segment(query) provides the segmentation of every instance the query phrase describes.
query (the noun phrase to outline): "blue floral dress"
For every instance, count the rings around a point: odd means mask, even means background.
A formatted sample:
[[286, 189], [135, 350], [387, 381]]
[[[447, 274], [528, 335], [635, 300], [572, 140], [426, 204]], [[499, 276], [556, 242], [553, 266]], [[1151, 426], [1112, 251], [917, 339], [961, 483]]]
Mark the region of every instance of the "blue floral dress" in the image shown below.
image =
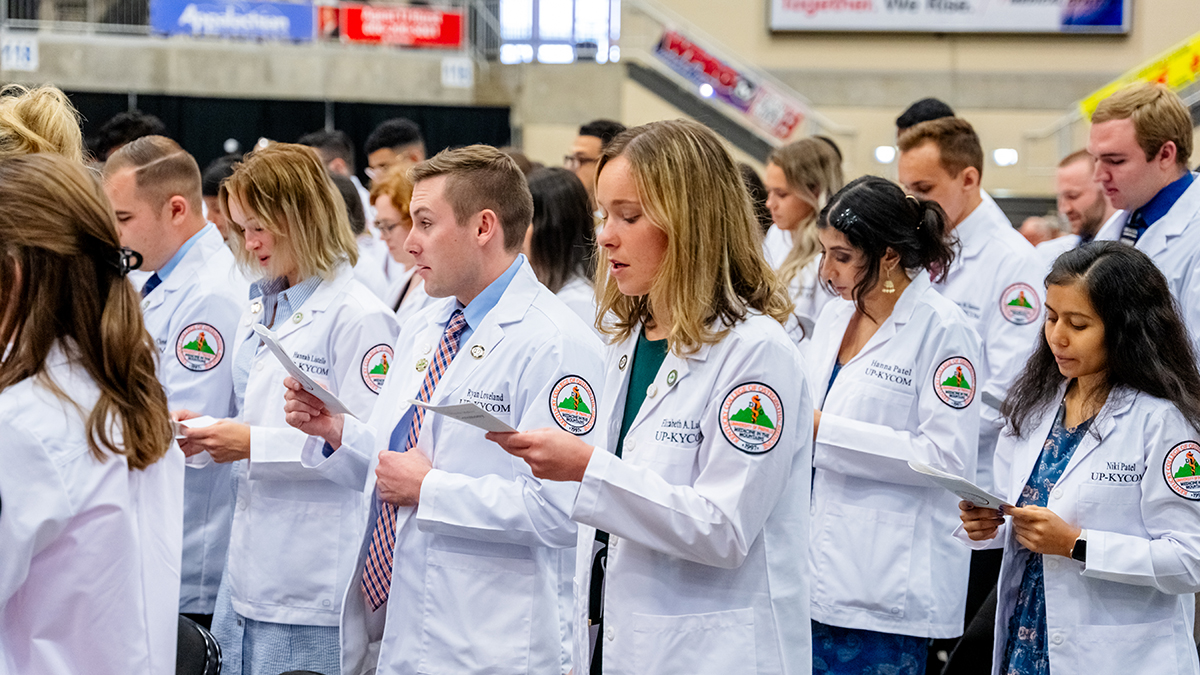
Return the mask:
[[[1024, 571], [1013, 613], [1008, 622], [1008, 636], [1000, 671], [1001, 675], [1049, 675], [1045, 592], [1042, 556], [1021, 547], [1014, 558], [1014, 564], [1024, 563]], [[1046, 507], [1051, 491], [1063, 473], [1080, 441], [1090, 426], [1090, 418], [1071, 430], [1064, 427], [1065, 406], [1060, 404], [1055, 420], [1030, 477], [1017, 502], [1017, 507], [1032, 506]]]

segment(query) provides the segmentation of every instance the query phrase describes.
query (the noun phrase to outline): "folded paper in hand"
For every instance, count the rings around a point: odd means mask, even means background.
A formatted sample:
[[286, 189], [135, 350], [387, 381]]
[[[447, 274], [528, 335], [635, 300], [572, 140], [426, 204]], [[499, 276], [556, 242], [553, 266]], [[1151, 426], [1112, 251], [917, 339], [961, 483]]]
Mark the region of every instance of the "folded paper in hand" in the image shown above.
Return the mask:
[[450, 405], [435, 406], [415, 400], [410, 400], [410, 404], [422, 407], [430, 411], [435, 412], [487, 431], [496, 432], [514, 432], [517, 431], [510, 426], [473, 403], [466, 403]]
[[186, 437], [183, 432], [183, 428], [195, 429], [210, 426], [220, 420], [207, 415], [173, 422], [174, 434], [177, 441]]
[[916, 461], [909, 461], [908, 464], [912, 470], [928, 477], [932, 481], [952, 492], [964, 500], [980, 508], [996, 509], [1000, 506], [1013, 506], [1004, 500], [984, 490], [966, 479], [953, 475]]
[[302, 385], [305, 390], [317, 397], [331, 414], [345, 414], [356, 417], [335, 395], [318, 384], [296, 365], [279, 343], [275, 333], [261, 324], [255, 324], [254, 329], [269, 349], [284, 367], [287, 372]]

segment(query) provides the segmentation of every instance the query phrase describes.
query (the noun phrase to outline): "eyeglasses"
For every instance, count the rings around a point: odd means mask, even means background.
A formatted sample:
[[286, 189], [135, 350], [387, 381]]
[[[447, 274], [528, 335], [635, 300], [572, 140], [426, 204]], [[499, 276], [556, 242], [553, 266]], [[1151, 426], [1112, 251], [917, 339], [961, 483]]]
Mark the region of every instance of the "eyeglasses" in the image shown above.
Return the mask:
[[393, 230], [399, 227], [407, 230], [408, 226], [405, 222], [390, 222], [376, 219], [375, 224], [377, 228], [383, 236], [390, 236]]
[[597, 162], [599, 158], [586, 157], [579, 155], [566, 155], [563, 159], [564, 168], [574, 171], [588, 164]]

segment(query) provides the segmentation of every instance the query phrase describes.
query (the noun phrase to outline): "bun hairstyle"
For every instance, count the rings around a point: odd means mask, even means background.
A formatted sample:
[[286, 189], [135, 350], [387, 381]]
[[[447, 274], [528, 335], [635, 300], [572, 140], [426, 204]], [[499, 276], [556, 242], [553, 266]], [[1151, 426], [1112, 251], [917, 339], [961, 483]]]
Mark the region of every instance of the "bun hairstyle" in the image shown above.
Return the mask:
[[866, 315], [862, 297], [879, 282], [879, 264], [890, 248], [900, 256], [899, 266], [906, 270], [923, 270], [932, 272], [935, 281], [941, 281], [945, 276], [955, 255], [956, 243], [948, 232], [946, 214], [936, 202], [907, 195], [897, 184], [877, 176], [865, 176], [855, 180], [836, 193], [819, 215], [818, 228], [831, 227], [842, 233], [853, 247], [865, 255], [863, 275], [853, 290], [856, 306]]

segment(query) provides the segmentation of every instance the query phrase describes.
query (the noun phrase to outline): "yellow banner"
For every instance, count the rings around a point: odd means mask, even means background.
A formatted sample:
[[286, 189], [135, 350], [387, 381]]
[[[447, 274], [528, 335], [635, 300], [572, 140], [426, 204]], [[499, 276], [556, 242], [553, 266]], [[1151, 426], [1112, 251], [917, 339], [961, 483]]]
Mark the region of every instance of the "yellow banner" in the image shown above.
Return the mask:
[[1085, 119], [1089, 119], [1100, 102], [1117, 91], [1131, 84], [1139, 82], [1160, 82], [1177, 91], [1200, 79], [1200, 32], [1180, 43], [1160, 56], [1132, 70], [1080, 101], [1080, 111]]

